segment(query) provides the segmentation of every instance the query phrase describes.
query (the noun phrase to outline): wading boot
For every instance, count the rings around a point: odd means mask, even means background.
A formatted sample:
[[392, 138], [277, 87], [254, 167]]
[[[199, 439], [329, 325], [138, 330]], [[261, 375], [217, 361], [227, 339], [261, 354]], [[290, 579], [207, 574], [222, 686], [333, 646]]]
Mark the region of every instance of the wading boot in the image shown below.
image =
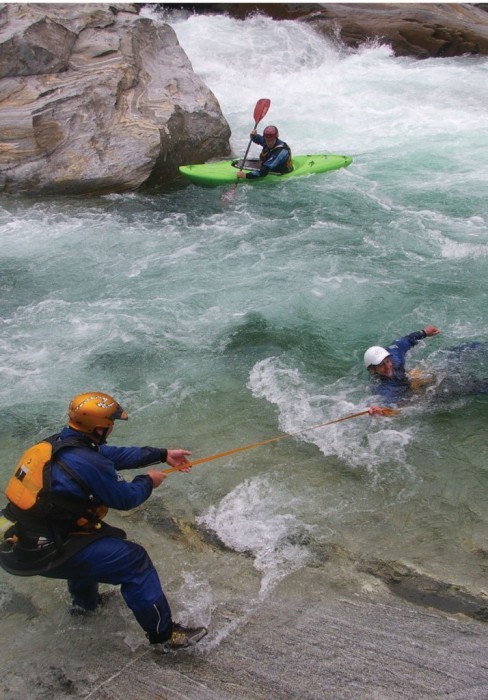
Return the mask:
[[152, 646], [155, 650], [161, 653], [167, 653], [172, 650], [177, 650], [196, 645], [209, 631], [204, 627], [194, 627], [196, 628], [186, 627], [177, 623], [173, 623], [171, 637], [163, 642], [150, 634], [147, 635]]

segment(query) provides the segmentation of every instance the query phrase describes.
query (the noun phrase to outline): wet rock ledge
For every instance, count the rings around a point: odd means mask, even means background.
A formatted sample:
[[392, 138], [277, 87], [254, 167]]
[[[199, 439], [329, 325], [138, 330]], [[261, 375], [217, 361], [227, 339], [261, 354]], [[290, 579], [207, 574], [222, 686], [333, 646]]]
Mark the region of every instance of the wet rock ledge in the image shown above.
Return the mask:
[[156, 184], [174, 179], [182, 162], [199, 162], [228, 153], [230, 130], [215, 96], [195, 74], [171, 27], [138, 15], [139, 7], [128, 4], [1, 4], [0, 13], [0, 192], [20, 194], [96, 194], [138, 189], [143, 184]]
[[462, 587], [448, 582], [438, 580], [397, 562], [371, 561], [359, 563], [358, 569], [375, 577], [384, 582], [393, 594], [415, 605], [442, 611], [446, 613], [455, 615], [459, 614], [467, 616], [484, 623], [488, 622], [488, 597], [482, 593], [474, 594]]

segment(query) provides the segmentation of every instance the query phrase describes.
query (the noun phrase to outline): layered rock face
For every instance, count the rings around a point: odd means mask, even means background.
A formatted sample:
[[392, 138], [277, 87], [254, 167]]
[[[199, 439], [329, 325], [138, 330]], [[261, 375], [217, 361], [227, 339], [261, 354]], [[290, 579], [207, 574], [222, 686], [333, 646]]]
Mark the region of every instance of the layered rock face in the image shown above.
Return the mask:
[[311, 15], [308, 20], [319, 30], [330, 35], [334, 34], [344, 43], [352, 48], [356, 48], [367, 41], [377, 41], [391, 46], [396, 56], [409, 56], [422, 59], [433, 57], [450, 57], [468, 54], [475, 55], [488, 55], [488, 13], [473, 5], [459, 4], [411, 3], [399, 4], [327, 4], [318, 12]]
[[214, 95], [195, 74], [171, 27], [139, 16], [132, 5], [63, 4], [13, 4], [0, 6], [0, 191], [11, 193], [47, 194], [90, 194], [134, 190], [145, 184], [156, 184], [174, 179], [179, 164], [200, 162], [229, 154], [230, 130]]

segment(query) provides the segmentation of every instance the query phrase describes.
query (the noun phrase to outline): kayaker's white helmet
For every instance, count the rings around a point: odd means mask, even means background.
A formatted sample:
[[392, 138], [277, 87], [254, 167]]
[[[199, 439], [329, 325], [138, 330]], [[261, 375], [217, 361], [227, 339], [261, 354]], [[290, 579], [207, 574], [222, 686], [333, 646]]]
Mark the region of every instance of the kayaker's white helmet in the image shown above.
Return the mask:
[[384, 359], [390, 355], [388, 351], [382, 347], [378, 346], [372, 346], [365, 352], [364, 357], [364, 363], [367, 369], [371, 366], [376, 366], [382, 363]]

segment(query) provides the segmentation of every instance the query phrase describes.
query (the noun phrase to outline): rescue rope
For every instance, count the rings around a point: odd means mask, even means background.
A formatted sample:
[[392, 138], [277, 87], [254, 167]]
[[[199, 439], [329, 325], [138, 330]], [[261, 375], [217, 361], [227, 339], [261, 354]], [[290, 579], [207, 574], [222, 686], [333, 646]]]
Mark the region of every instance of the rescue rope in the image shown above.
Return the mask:
[[[344, 416], [340, 418], [329, 421], [302, 429], [291, 433], [287, 433], [262, 441], [235, 448], [206, 457], [191, 461], [178, 467], [173, 467], [163, 470], [162, 473], [167, 475], [184, 469], [234, 454], [245, 451], [312, 430], [368, 414], [369, 409], [360, 412]], [[382, 407], [381, 412], [377, 414], [388, 417], [396, 415], [401, 412], [397, 409], [393, 409]]]

